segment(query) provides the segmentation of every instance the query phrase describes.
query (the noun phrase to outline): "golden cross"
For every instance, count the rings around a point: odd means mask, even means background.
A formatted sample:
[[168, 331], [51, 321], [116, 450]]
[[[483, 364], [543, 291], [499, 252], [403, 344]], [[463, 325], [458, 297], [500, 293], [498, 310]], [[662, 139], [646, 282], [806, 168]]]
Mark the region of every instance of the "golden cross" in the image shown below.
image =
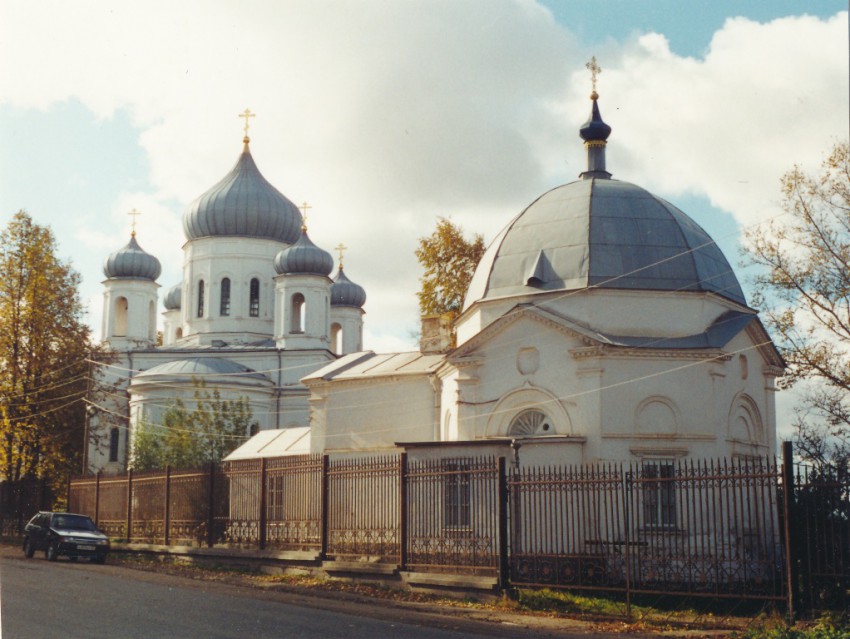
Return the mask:
[[253, 113], [248, 108], [242, 113], [237, 116], [245, 119], [244, 132], [245, 138], [248, 138], [249, 122], [249, 118], [257, 116]]
[[341, 243], [334, 248], [337, 250], [339, 257], [339, 268], [342, 269], [343, 267], [343, 252], [349, 248], [342, 243]]
[[596, 90], [596, 84], [598, 75], [602, 73], [602, 68], [598, 65], [597, 60], [595, 56], [593, 56], [590, 61], [585, 64], [586, 68], [591, 72], [592, 86], [592, 90], [595, 94]]
[[138, 212], [134, 207], [128, 214], [132, 217], [132, 232], [131, 234], [134, 238], [136, 234], [136, 217], [142, 213]]
[[305, 201], [299, 207], [302, 213], [302, 228], [306, 229], [308, 215], [307, 211], [313, 207]]

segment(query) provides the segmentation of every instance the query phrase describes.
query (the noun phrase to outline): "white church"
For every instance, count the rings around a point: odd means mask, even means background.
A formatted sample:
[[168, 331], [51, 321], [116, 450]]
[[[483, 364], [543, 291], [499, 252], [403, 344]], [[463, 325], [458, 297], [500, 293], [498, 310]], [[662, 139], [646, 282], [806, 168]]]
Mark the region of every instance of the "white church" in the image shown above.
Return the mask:
[[379, 354], [362, 348], [365, 289], [347, 278], [341, 263], [310, 240], [299, 209], [262, 176], [251, 156], [246, 128], [243, 151], [232, 170], [184, 210], [183, 280], [164, 293], [162, 344], [156, 344], [160, 262], [141, 248], [135, 237], [105, 260], [103, 339], [115, 357], [100, 369], [111, 392], [91, 400], [87, 465], [90, 471], [121, 472], [132, 458], [132, 435], [141, 423], [157, 423], [176, 396], [191, 406], [198, 379], [227, 399], [247, 398], [257, 430], [229, 459], [313, 453], [346, 455], [406, 450], [423, 458], [494, 454], [530, 462], [568, 464], [602, 461], [669, 461], [708, 457], [747, 458], [775, 453], [775, 382], [785, 365], [723, 254], [703, 229], [678, 208], [638, 186], [611, 178], [604, 155], [611, 128], [603, 121], [594, 90], [591, 115], [579, 131], [587, 152], [587, 167], [577, 180], [543, 193], [496, 235], [478, 266], [455, 324], [457, 346], [450, 347], [450, 327], [440, 318], [424, 318], [420, 351]]

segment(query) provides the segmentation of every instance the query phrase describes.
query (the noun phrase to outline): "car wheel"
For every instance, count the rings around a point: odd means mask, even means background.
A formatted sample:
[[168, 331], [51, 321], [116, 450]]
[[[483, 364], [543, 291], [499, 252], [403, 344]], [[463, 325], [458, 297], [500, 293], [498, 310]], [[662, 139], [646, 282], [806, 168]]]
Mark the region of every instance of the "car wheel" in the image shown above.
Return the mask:
[[24, 542], [23, 549], [26, 558], [33, 558], [35, 551], [30, 540], [28, 539]]
[[72, 562], [77, 562], [79, 557], [73, 556], [68, 558]]
[[98, 564], [105, 564], [107, 556], [104, 553], [103, 555], [99, 555], [92, 557], [92, 561]]
[[58, 558], [58, 549], [55, 543], [51, 543], [47, 548], [45, 552], [46, 552], [46, 557], [48, 561], [56, 561]]

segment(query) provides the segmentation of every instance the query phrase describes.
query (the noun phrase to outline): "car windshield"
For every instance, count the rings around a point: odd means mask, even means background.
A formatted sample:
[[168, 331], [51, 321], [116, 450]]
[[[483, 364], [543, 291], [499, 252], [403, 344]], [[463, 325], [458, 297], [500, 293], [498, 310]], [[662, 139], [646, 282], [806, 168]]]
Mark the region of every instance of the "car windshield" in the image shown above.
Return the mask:
[[96, 527], [90, 518], [86, 516], [76, 515], [59, 515], [54, 517], [53, 526], [55, 528], [71, 530], [94, 531]]

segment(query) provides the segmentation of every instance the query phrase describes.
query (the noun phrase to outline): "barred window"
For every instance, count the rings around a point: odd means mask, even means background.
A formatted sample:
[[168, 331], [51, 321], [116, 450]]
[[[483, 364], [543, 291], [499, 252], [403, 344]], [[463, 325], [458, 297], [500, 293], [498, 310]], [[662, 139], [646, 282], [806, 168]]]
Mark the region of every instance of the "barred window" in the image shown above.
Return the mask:
[[672, 527], [676, 525], [677, 518], [676, 505], [675, 466], [673, 462], [668, 460], [646, 460], [642, 466], [642, 477], [644, 526], [657, 526]]
[[444, 519], [444, 528], [469, 528], [471, 524], [470, 504], [471, 500], [470, 469], [469, 465], [466, 461], [460, 460], [448, 461], [444, 461], [444, 499], [443, 503]]

